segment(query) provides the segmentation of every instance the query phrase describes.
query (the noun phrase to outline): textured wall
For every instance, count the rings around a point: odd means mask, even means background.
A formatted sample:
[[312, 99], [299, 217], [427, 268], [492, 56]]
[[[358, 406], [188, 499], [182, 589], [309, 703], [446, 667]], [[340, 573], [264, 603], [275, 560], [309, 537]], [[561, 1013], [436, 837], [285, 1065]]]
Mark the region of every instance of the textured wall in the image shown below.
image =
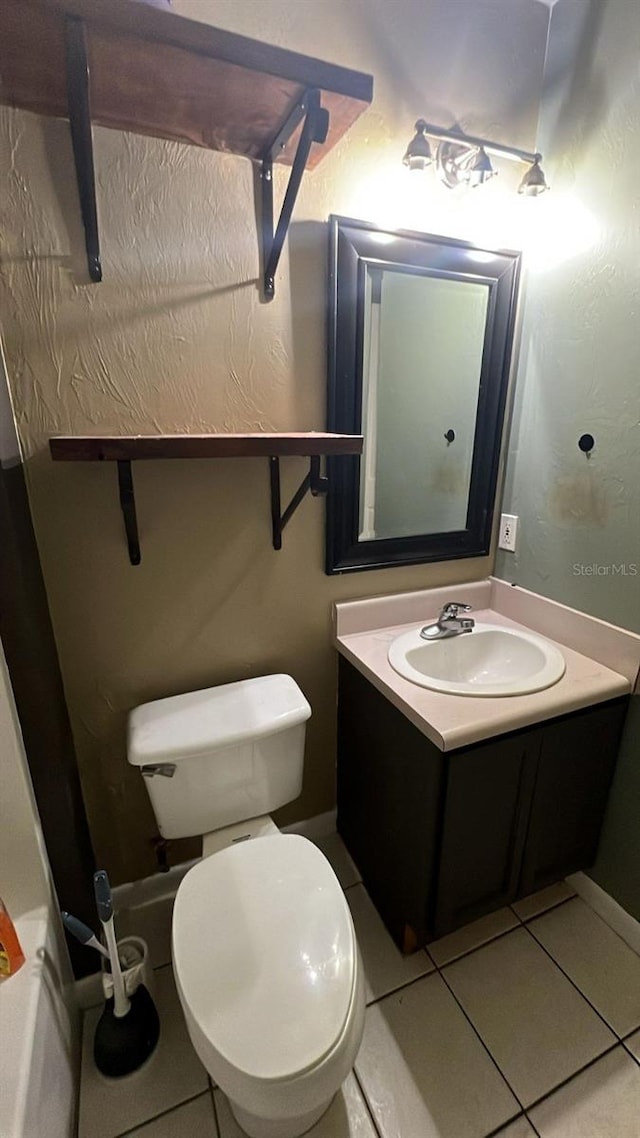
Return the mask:
[[[411, 182], [398, 161], [419, 113], [528, 147], [534, 142], [549, 10], [534, 0], [297, 0], [175, 1], [178, 12], [375, 74], [375, 104], [316, 172], [305, 179], [272, 305], [261, 305], [256, 287], [258, 261], [251, 164], [242, 159], [101, 129], [94, 130], [104, 283], [87, 286], [67, 124], [3, 109], [0, 118], [3, 250], [0, 285], [3, 330], [35, 521], [96, 853], [116, 881], [140, 876], [154, 867], [149, 841], [156, 829], [141, 780], [124, 761], [127, 710], [143, 700], [274, 670], [291, 671], [312, 703], [303, 797], [282, 815], [287, 820], [328, 809], [334, 801], [335, 658], [330, 646], [330, 603], [334, 599], [480, 577], [490, 569], [489, 558], [329, 579], [323, 575], [323, 506], [308, 498], [286, 532], [281, 554], [270, 549], [267, 465], [264, 460], [151, 463], [134, 468], [143, 557], [136, 570], [126, 560], [113, 467], [50, 464], [45, 442], [52, 433], [322, 429], [325, 422], [326, 220], [330, 211], [465, 236], [493, 233], [518, 172], [507, 170], [480, 195], [456, 196], [427, 179]], [[290, 489], [303, 477], [304, 463], [291, 459], [283, 473]]]
[[[552, 157], [553, 194], [574, 200], [573, 233], [564, 233], [529, 276], [514, 424], [510, 439], [504, 509], [520, 516], [518, 554], [497, 553], [497, 572], [507, 579], [638, 632], [640, 628], [640, 324], [638, 149], [640, 145], [640, 8], [634, 0], [587, 5], [581, 0], [560, 0], [552, 14], [540, 144]], [[594, 877], [640, 919], [640, 699], [633, 700]], [[586, 431], [595, 436], [596, 446], [589, 460], [577, 449], [577, 438]]]

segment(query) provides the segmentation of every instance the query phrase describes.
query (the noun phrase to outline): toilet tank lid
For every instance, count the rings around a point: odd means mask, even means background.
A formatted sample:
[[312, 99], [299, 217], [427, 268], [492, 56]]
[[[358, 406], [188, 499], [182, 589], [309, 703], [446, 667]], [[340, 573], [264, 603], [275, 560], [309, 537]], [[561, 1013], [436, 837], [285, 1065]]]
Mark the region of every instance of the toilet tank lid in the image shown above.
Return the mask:
[[142, 766], [149, 763], [165, 761], [173, 762], [279, 732], [304, 722], [311, 716], [311, 708], [295, 681], [289, 675], [277, 674], [227, 684], [154, 701], [139, 706], [130, 713], [128, 729], [128, 760], [133, 765]]

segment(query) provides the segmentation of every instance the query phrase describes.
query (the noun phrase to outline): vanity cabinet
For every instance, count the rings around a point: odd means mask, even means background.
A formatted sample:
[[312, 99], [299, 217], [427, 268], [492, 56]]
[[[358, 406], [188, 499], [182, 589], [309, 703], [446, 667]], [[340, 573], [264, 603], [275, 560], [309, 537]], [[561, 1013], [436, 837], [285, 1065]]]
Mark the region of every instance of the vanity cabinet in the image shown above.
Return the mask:
[[440, 751], [357, 670], [340, 658], [338, 712], [338, 830], [362, 873], [364, 883], [395, 941], [406, 953], [514, 900], [593, 863], [629, 697], [623, 697], [528, 728], [450, 752]]

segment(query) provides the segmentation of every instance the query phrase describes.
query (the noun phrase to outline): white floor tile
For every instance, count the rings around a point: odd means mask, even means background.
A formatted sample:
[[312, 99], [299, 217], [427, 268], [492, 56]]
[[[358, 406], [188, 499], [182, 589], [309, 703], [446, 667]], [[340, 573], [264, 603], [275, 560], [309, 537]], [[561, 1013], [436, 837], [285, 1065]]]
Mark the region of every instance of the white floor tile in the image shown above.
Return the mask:
[[348, 889], [345, 894], [352, 914], [358, 943], [364, 967], [366, 999], [369, 1003], [410, 982], [434, 970], [434, 966], [424, 951], [419, 951], [409, 956], [403, 956], [391, 938], [363, 885], [359, 884]]
[[493, 1138], [537, 1138], [534, 1129], [524, 1116], [522, 1116], [496, 1134]]
[[579, 1075], [528, 1113], [541, 1138], [637, 1138], [640, 1133], [640, 1068], [622, 1048], [618, 1047]]
[[542, 944], [617, 1034], [622, 1037], [640, 1026], [640, 958], [581, 898], [576, 898], [529, 923], [530, 931]]
[[625, 1045], [631, 1052], [640, 1064], [640, 1030], [636, 1032], [629, 1038], [625, 1040]]
[[526, 921], [557, 905], [570, 898], [575, 896], [575, 891], [564, 880], [545, 888], [518, 901], [513, 903], [512, 907], [521, 921]]
[[[305, 1136], [305, 1138], [376, 1138], [376, 1132], [354, 1076], [350, 1075], [341, 1088], [327, 1112]], [[244, 1138], [244, 1133], [233, 1117], [227, 1100], [220, 1090], [216, 1088], [215, 1095], [216, 1107], [220, 1128], [220, 1138]]]
[[386, 998], [367, 1010], [363, 1043], [355, 1065], [357, 1073], [380, 1133], [386, 1138], [480, 1138], [517, 1115], [520, 1107], [439, 975], [433, 974]]
[[520, 928], [448, 966], [443, 973], [515, 1093], [526, 1107], [614, 1044], [615, 1037], [527, 931]]
[[494, 939], [519, 925], [518, 919], [510, 908], [504, 908], [477, 920], [450, 934], [428, 945], [428, 953], [436, 964], [440, 967]]
[[161, 1025], [159, 1042], [155, 1052], [141, 1069], [128, 1076], [118, 1079], [107, 1079], [98, 1072], [93, 1061], [93, 1036], [102, 1009], [94, 1009], [86, 1014], [84, 1022], [82, 1068], [78, 1138], [112, 1138], [194, 1097], [208, 1088], [207, 1075], [191, 1046], [170, 967], [155, 972], [155, 998]]
[[133, 1131], [127, 1131], [127, 1138], [188, 1138], [218, 1138], [218, 1130], [215, 1118], [211, 1093], [207, 1092], [198, 1098], [186, 1103]]
[[315, 845], [323, 852], [329, 861], [344, 890], [361, 881], [361, 875], [342, 840], [336, 832], [313, 840]]

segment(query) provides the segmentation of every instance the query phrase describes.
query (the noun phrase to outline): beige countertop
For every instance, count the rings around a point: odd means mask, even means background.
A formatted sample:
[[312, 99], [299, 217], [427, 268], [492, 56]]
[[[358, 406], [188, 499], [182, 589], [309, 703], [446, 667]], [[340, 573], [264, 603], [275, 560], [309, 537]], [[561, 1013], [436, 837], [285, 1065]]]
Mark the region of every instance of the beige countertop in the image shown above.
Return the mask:
[[[346, 631], [353, 622], [353, 613], [349, 611], [349, 621], [338, 610], [349, 610], [347, 605], [337, 607], [335, 644], [339, 652], [406, 716], [409, 720], [441, 750], [449, 751], [633, 692], [634, 683], [627, 666], [625, 675], [547, 635], [545, 637], [561, 651], [567, 664], [565, 674], [557, 683], [544, 690], [524, 695], [485, 698], [442, 693], [419, 686], [405, 679], [392, 668], [387, 657], [390, 642], [398, 636], [425, 622], [429, 614], [406, 623], [360, 631]], [[478, 621], [537, 632], [531, 624], [521, 623], [492, 608], [474, 608], [473, 617]], [[497, 593], [482, 582], [484, 588], [476, 586], [476, 597], [488, 600]], [[637, 647], [640, 665], [640, 637], [620, 631], [623, 635], [632, 637], [632, 648]], [[465, 592], [465, 587], [446, 590], [446, 595]], [[439, 604], [441, 590], [434, 590], [434, 596]], [[406, 617], [406, 606], [400, 611]], [[366, 611], [361, 601], [361, 612]]]

